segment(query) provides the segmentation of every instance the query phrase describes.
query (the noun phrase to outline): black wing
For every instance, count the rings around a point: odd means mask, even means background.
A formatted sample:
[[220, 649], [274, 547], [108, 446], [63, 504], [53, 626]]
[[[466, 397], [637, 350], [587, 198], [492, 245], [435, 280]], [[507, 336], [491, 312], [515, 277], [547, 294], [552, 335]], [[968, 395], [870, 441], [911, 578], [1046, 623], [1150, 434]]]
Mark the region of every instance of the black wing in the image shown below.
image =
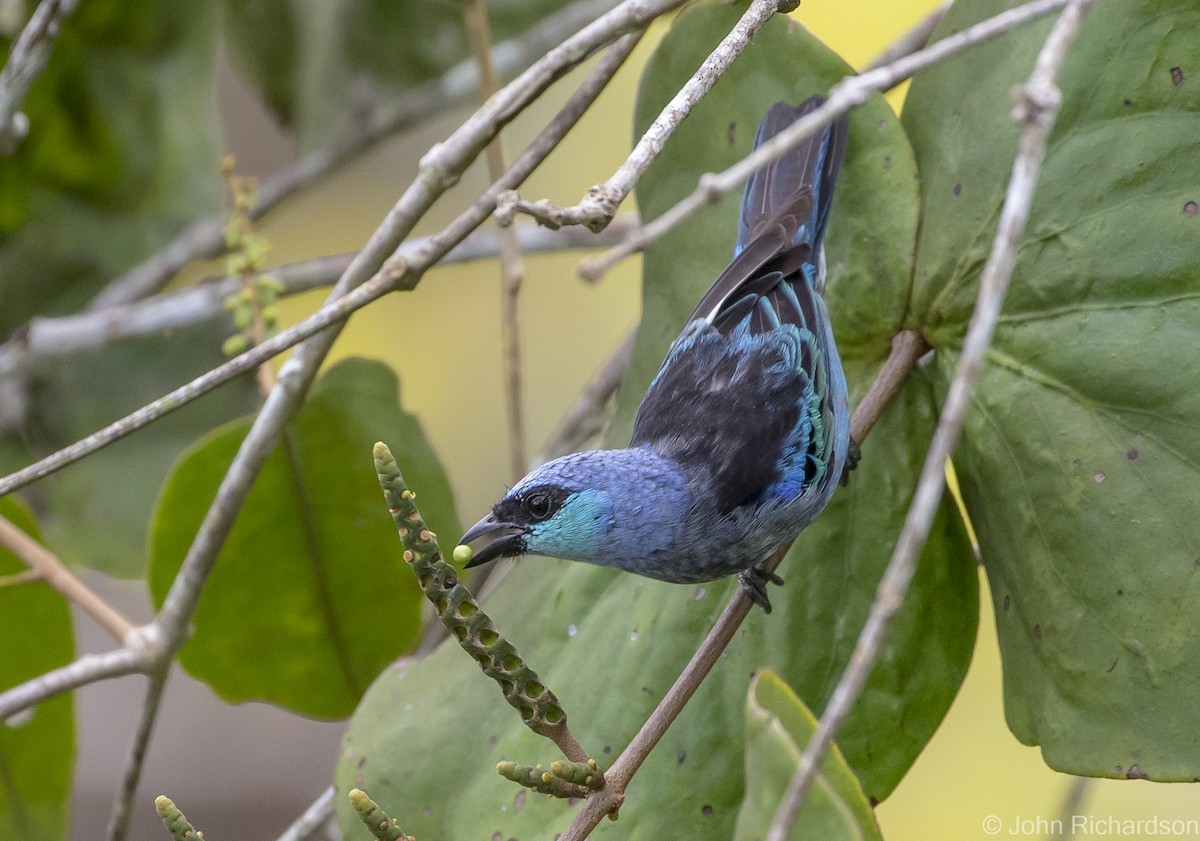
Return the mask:
[[[847, 124], [843, 118], [754, 175], [745, 187], [736, 256], [705, 295], [653, 381], [635, 419], [631, 445], [648, 445], [687, 466], [697, 466], [710, 472], [722, 511], [756, 500], [784, 479], [790, 464], [808, 464], [807, 454], [817, 443], [811, 414], [829, 385], [819, 342], [829, 334], [824, 307], [818, 296], [821, 267], [820, 250], [834, 185], [845, 152]], [[816, 96], [797, 107], [777, 102], [763, 119], [754, 145], [758, 146], [822, 103]]]

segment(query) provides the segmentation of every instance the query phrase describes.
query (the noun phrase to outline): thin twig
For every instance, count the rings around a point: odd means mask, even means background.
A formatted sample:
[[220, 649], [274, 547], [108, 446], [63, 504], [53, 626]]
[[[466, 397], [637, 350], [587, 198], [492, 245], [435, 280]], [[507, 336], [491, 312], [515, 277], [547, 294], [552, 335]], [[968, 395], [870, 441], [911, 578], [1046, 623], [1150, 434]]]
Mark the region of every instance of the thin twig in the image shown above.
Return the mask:
[[1091, 777], [1076, 776], [1072, 777], [1059, 808], [1057, 821], [1050, 825], [1054, 831], [1047, 835], [1046, 841], [1063, 841], [1075, 834], [1072, 830], [1074, 818], [1081, 813], [1084, 804], [1090, 795], [1095, 779]]
[[1062, 101], [1056, 78], [1092, 0], [1069, 0], [1040, 51], [1028, 82], [1016, 92], [1019, 98], [1012, 117], [1024, 127], [991, 252], [982, 272], [977, 302], [965, 336], [960, 357], [902, 529], [858, 642], [790, 781], [767, 835], [767, 841], [784, 841], [788, 836], [829, 746], [859, 694], [879, 652], [891, 620], [901, 605], [942, 497], [945, 479], [944, 464], [951, 454], [965, 420], [970, 398], [1002, 307], [1027, 221], [1048, 139]]
[[39, 460], [33, 464], [0, 479], [0, 497], [56, 471], [142, 428], [238, 376], [257, 367], [270, 358], [320, 333], [334, 324], [344, 321], [351, 313], [393, 290], [401, 272], [393, 270], [382, 272], [349, 293], [324, 306], [310, 317], [156, 400], [84, 438]]
[[997, 15], [887, 65], [844, 79], [829, 90], [826, 102], [756, 149], [748, 156], [719, 174], [708, 173], [701, 176], [694, 191], [652, 222], [635, 231], [620, 245], [601, 255], [581, 261], [578, 272], [586, 279], [596, 280], [617, 262], [632, 254], [643, 250], [705, 205], [716, 202], [743, 184], [749, 176], [817, 132], [854, 107], [864, 103], [873, 93], [889, 89], [918, 71], [972, 46], [1000, 35], [1063, 7], [1069, 0], [1036, 0]]
[[[524, 278], [524, 269], [517, 235], [513, 226], [504, 226], [500, 230], [502, 298], [501, 297], [505, 394], [508, 413], [510, 442], [509, 451], [512, 477], [515, 482], [524, 474], [525, 465], [524, 424], [520, 370], [521, 366], [518, 308], [520, 291]], [[493, 63], [490, 27], [482, 0], [464, 0], [464, 15], [473, 53], [480, 70], [482, 99], [487, 99], [499, 90], [499, 82]], [[502, 133], [498, 133], [486, 149], [489, 178], [499, 179], [507, 168]]]
[[637, 181], [660, 153], [669, 137], [741, 53], [754, 35], [776, 12], [789, 12], [798, 5], [798, 0], [754, 0], [739, 21], [659, 114], [646, 131], [621, 167], [606, 182], [592, 186], [578, 205], [563, 208], [546, 200], [530, 202], [521, 199], [514, 191], [503, 198], [496, 214], [505, 224], [518, 211], [533, 216], [542, 224], [555, 228], [565, 225], [584, 225], [595, 231], [603, 229], [614, 217], [620, 205], [633, 189]]
[[123, 644], [129, 634], [135, 627], [133, 623], [87, 586], [52, 553], [4, 517], [0, 517], [0, 544], [23, 562], [40, 579], [60, 593], [63, 597], [83, 610], [102, 628], [119, 643]]
[[19, 586], [30, 583], [39, 582], [43, 580], [41, 574], [31, 569], [27, 569], [16, 573], [0, 576], [0, 589]]
[[[285, 349], [341, 322], [356, 309], [394, 289], [412, 289], [432, 263], [480, 224], [473, 218], [482, 207], [493, 213], [497, 197], [488, 192], [408, 261], [394, 256], [370, 281], [370, 267], [396, 249], [428, 207], [457, 179], [455, 164], [472, 157], [493, 137], [495, 132], [562, 75], [612, 39], [637, 32], [652, 19], [682, 4], [685, 0], [629, 0], [559, 45], [471, 116], [449, 139], [433, 148], [422, 160], [417, 177], [367, 244], [347, 268], [326, 305], [314, 315], [152, 403], [28, 467], [0, 479], [0, 497], [125, 436]], [[297, 377], [297, 405], [316, 370], [304, 364], [305, 355], [293, 354], [279, 374]], [[316, 348], [332, 342], [336, 336], [336, 327], [318, 341]], [[524, 156], [513, 167], [514, 173], [533, 160]], [[543, 132], [530, 148], [537, 146], [554, 133]], [[513, 189], [510, 183], [497, 192]], [[549, 148], [538, 152], [544, 157]]]
[[[478, 77], [476, 63], [468, 58], [438, 78], [419, 87], [357, 121], [351, 133], [329, 147], [312, 152], [263, 181], [254, 218], [259, 218], [295, 193], [314, 185], [394, 134], [428, 120], [431, 116], [471, 103], [478, 94]], [[222, 217], [217, 215], [192, 223], [152, 257], [115, 279], [88, 304], [91, 311], [138, 300], [162, 288], [166, 282], [192, 261], [217, 256], [223, 249]], [[496, 46], [496, 66], [501, 76], [512, 77], [571, 35], [612, 8], [615, 0], [578, 0], [554, 14], [550, 15], [523, 34]]]
[[276, 841], [310, 841], [318, 836], [324, 830], [327, 838], [335, 837], [328, 829], [334, 818], [334, 800], [337, 790], [332, 785], [324, 790], [293, 824], [278, 837]]
[[926, 47], [932, 34], [953, 3], [948, 0], [931, 12], [923, 19], [904, 33], [880, 53], [864, 68], [864, 72], [885, 66]]
[[86, 654], [67, 665], [50, 671], [0, 693], [0, 722], [20, 711], [30, 708], [52, 697], [98, 681], [132, 674], [145, 672], [153, 656], [142, 650], [121, 648], [102, 654]]
[[[0, 380], [29, 371], [44, 362], [95, 349], [123, 339], [154, 335], [187, 327], [225, 314], [224, 301], [243, 284], [239, 276], [207, 280], [182, 290], [160, 293], [144, 300], [66, 316], [36, 318], [15, 332], [9, 341], [0, 346]], [[582, 228], [568, 228], [555, 232], [530, 222], [511, 227], [517, 232], [522, 252], [541, 253], [609, 247], [617, 243], [636, 225], [634, 213], [619, 215], [607, 229], [597, 234]], [[281, 296], [289, 296], [332, 285], [348, 266], [357, 252], [348, 252], [282, 265], [263, 272], [281, 282]], [[492, 259], [500, 254], [499, 229], [481, 227], [439, 261], [439, 266]], [[406, 260], [426, 245], [428, 237], [406, 240], [398, 255]]]
[[29, 129], [27, 118], [19, 110], [32, 83], [47, 65], [54, 40], [60, 32], [63, 19], [74, 10], [79, 0], [42, 0], [12, 46], [4, 67], [0, 74], [0, 154], [11, 154]]
[[[739, 587], [683, 671], [630, 743], [605, 773], [606, 786], [590, 798], [562, 837], [562, 841], [582, 841], [611, 810], [620, 806], [629, 782], [712, 668], [750, 610], [752, 602]], [[928, 346], [916, 331], [905, 331], [894, 338], [891, 352], [851, 418], [851, 436], [860, 443], [876, 422], [889, 401], [899, 390], [908, 374]], [[772, 555], [764, 565], [770, 572], [776, 568], [790, 547], [790, 541]]]
[[620, 384], [630, 363], [636, 333], [631, 332], [618, 346], [609, 358], [585, 385], [576, 401], [562, 418], [554, 431], [530, 466], [535, 467], [557, 457], [576, 451], [588, 440], [601, 431], [605, 408]]
[[122, 841], [127, 836], [135, 799], [146, 755], [162, 701], [170, 671], [170, 661], [163, 666], [152, 670], [144, 693], [137, 724], [117, 793], [114, 799], [106, 834], [107, 841]]

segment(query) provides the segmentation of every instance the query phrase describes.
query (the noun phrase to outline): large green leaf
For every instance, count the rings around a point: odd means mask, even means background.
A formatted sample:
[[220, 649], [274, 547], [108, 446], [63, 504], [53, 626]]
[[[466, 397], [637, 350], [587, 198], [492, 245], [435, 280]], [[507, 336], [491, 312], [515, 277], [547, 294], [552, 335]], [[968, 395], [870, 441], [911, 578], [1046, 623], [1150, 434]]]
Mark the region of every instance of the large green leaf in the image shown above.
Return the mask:
[[[849, 487], [838, 491], [826, 512], [803, 533], [781, 571], [788, 584], [774, 595], [774, 614], [754, 610], [720, 662], [635, 778], [616, 824], [603, 822], [594, 837], [648, 839], [731, 836], [744, 794], [744, 701], [751, 673], [765, 666], [778, 672], [814, 710], [823, 707], [852, 649], [899, 528], [933, 424], [934, 407], [929, 383], [915, 375], [881, 419]], [[417, 836], [551, 838], [565, 827], [577, 806], [527, 793], [494, 774], [499, 759], [533, 762], [555, 758], [552, 746], [527, 732], [471, 660], [451, 643], [420, 662], [403, 661], [382, 674], [354, 715], [336, 774], [340, 790], [360, 786]], [[603, 766], [625, 746], [677, 676], [737, 585], [733, 580], [683, 587], [580, 564], [530, 558], [510, 572], [485, 606], [565, 704], [575, 733]], [[868, 795], [880, 799], [889, 793], [940, 721], [966, 670], [977, 622], [977, 579], [955, 512], [942, 509], [906, 606], [840, 742]], [[831, 304], [846, 340], [849, 376], [859, 391], [875, 370], [906, 299], [917, 201], [911, 156], [887, 104], [874, 99], [853, 122], [850, 155], [830, 231]], [[696, 176], [746, 154], [763, 111], [778, 98], [798, 101], [848, 73], [846, 66], [798, 26], [781, 19], [771, 22], [683, 126], [641, 184], [641, 205], [653, 213], [695, 185]], [[730, 201], [655, 246], [646, 257], [646, 302], [630, 390], [623, 398], [617, 428], [628, 431], [632, 412], [675, 332], [730, 256], [737, 204]], [[737, 9], [701, 5], [682, 14], [644, 71], [640, 124], [736, 21]], [[348, 838], [364, 836], [357, 817], [342, 805], [342, 827]]]
[[[65, 838], [75, 747], [75, 725], [72, 695], [61, 695], [0, 723], [0, 840], [41, 839], [48, 841]], [[74, 636], [69, 608], [63, 598], [42, 582], [0, 587], [0, 692], [70, 662], [74, 656]], [[0, 498], [0, 514], [35, 539], [39, 538], [35, 522], [26, 507], [9, 498]], [[26, 570], [25, 565], [7, 550], [0, 547], [0, 578]]]
[[[1024, 743], [1039, 744], [1050, 766], [1071, 773], [1173, 780], [1200, 778], [1200, 737], [1194, 705], [1200, 686], [1200, 522], [1200, 394], [1194, 384], [1200, 361], [1200, 221], [1196, 138], [1200, 135], [1200, 9], [1187, 0], [1117, 0], [1095, 4], [1062, 72], [1063, 107], [1052, 137], [1009, 296], [956, 456], [966, 503], [978, 532], [995, 605], [1004, 665], [1005, 709], [1010, 728]], [[910, 323], [922, 328], [938, 348], [934, 375], [943, 391], [953, 370], [1015, 152], [1017, 131], [1009, 119], [1009, 88], [1027, 76], [1049, 22], [1015, 32], [917, 76], [903, 115], [920, 165], [924, 210]], [[954, 32], [1009, 5], [995, 0], [959, 0], [939, 31]]]
[[[399, 463], [413, 476], [433, 527], [455, 535], [459, 527], [447, 481], [415, 417], [399, 410], [396, 376], [381, 363], [348, 359], [331, 368], [315, 385], [308, 401], [260, 473], [213, 570], [194, 616], [194, 635], [179, 653], [183, 666], [229, 701], [264, 700], [316, 717], [347, 716], [371, 681], [389, 661], [412, 648], [419, 633], [421, 594], [402, 562], [394, 530], [378, 518], [380, 492], [369, 461], [360, 457], [381, 437], [394, 442]], [[161, 604], [250, 422], [241, 420], [209, 435], [185, 456], [163, 489], [151, 535], [150, 585], [156, 604]]]
[[[755, 675], [746, 698], [746, 796], [738, 816], [734, 841], [756, 841], [765, 837], [804, 749], [818, 724], [812, 713], [774, 672], [765, 671]], [[827, 841], [879, 841], [881, 837], [872, 809], [857, 780], [835, 743], [830, 748], [789, 837], [795, 839], [818, 838]]]
[[[344, 134], [347, 121], [359, 117], [365, 96], [373, 101], [390, 97], [436, 77], [470, 55], [461, 4], [436, 0], [248, 0], [224, 0], [228, 12], [226, 34], [240, 67], [252, 84], [262, 89], [266, 101], [283, 124], [295, 128], [302, 146], [312, 147]], [[558, 0], [492, 0], [486, 4], [494, 41], [504, 40], [528, 28], [541, 17], [562, 7]]]

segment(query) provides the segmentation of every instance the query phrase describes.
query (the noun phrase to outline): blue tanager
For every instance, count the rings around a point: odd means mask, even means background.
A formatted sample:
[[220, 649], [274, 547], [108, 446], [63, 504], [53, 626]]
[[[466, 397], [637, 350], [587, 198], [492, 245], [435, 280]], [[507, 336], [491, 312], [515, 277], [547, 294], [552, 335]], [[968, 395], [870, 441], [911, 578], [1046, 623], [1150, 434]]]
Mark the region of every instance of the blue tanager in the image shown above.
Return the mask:
[[[737, 573], [751, 598], [769, 612], [766, 582], [783, 583], [760, 564], [795, 536], [823, 510], [847, 467], [850, 442], [847, 386], [822, 297], [826, 272], [822, 241], [846, 144], [847, 123], [844, 117], [753, 175], [745, 186], [734, 257], [702, 299], [671, 348], [639, 408], [628, 448], [579, 452], [547, 462], [527, 475], [462, 537], [457, 557], [470, 557], [469, 567], [500, 558], [535, 553], [612, 567], [671, 582], [704, 582]], [[777, 102], [762, 119], [755, 143], [756, 148], [822, 103], [815, 96], [797, 107]]]

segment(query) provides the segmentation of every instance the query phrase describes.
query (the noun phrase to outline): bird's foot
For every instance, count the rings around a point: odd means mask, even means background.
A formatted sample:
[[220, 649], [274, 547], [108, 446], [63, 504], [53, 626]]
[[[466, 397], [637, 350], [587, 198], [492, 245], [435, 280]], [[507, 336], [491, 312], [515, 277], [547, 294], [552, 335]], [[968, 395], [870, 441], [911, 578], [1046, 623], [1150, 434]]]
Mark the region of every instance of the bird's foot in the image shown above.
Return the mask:
[[737, 574], [742, 588], [753, 603], [758, 604], [768, 615], [773, 611], [766, 588], [767, 584], [781, 585], [784, 583], [782, 578], [773, 572], [769, 571], [761, 564], [755, 564]]
[[861, 459], [862, 454], [859, 445], [852, 439], [850, 439], [847, 451], [847, 458], [840, 481], [841, 486], [848, 485], [850, 472], [856, 468]]

